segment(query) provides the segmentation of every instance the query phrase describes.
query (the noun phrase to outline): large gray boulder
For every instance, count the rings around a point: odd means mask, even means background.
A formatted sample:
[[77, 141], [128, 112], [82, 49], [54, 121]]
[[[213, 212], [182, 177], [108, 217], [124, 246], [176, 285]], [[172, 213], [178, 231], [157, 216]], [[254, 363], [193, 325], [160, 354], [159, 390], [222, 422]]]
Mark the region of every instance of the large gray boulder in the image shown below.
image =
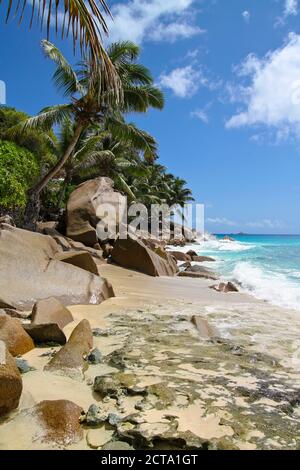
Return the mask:
[[116, 221], [118, 226], [126, 208], [126, 198], [114, 190], [114, 183], [110, 178], [104, 177], [98, 177], [98, 178], [84, 182], [75, 189], [70, 196], [67, 205], [67, 237], [91, 247], [97, 243], [98, 239], [102, 240], [116, 238], [116, 234], [110, 231], [104, 236], [101, 235], [101, 227], [104, 226], [103, 219], [104, 215], [102, 211], [104, 205], [108, 204], [115, 208], [117, 216]]
[[49, 236], [31, 232], [4, 224], [0, 226], [0, 264], [1, 268], [0, 285], [0, 299], [5, 299], [5, 303], [19, 308], [30, 309], [37, 300], [49, 297], [55, 297], [65, 305], [78, 304], [100, 303], [104, 300], [114, 295], [111, 285], [104, 279], [80, 268], [56, 259], [58, 254], [62, 252], [62, 248]]
[[151, 276], [174, 276], [178, 271], [176, 260], [170, 254], [160, 247], [155, 248], [154, 251], [148, 247], [144, 241], [128, 236], [128, 239], [117, 239], [111, 254], [112, 261], [123, 267], [136, 270]]

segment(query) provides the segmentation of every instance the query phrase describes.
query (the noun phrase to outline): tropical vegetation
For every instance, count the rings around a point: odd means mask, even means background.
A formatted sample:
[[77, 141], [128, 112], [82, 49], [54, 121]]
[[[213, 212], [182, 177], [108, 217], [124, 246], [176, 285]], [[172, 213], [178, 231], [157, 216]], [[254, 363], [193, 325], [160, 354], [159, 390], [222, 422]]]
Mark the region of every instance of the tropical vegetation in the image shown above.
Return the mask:
[[[96, 83], [93, 73], [93, 63], [85, 59], [72, 68], [61, 52], [49, 41], [44, 40], [42, 46], [45, 55], [55, 63], [55, 71], [53, 77], [54, 84], [62, 94], [66, 102], [45, 108], [37, 116], [31, 117], [15, 109], [3, 107], [0, 111], [0, 141], [17, 145], [28, 158], [29, 153], [34, 159], [38, 171], [30, 171], [31, 177], [23, 179], [23, 194], [18, 196], [17, 200], [12, 199], [0, 204], [4, 208], [24, 210], [24, 224], [36, 222], [39, 216], [47, 217], [47, 213], [58, 213], [64, 208], [70, 193], [79, 183], [98, 176], [107, 176], [113, 179], [116, 189], [128, 196], [129, 201], [138, 201], [147, 205], [164, 202], [170, 205], [177, 204], [182, 206], [193, 199], [185, 181], [168, 173], [166, 168], [158, 163], [158, 146], [154, 137], [127, 120], [129, 114], [146, 112], [151, 108], [161, 110], [164, 105], [164, 97], [160, 89], [156, 87], [150, 71], [138, 61], [140, 50], [138, 46], [128, 41], [111, 44], [106, 52], [118, 75], [122, 87], [123, 101], [118, 101], [110, 89]], [[21, 167], [17, 165], [15, 171], [21, 171]]]

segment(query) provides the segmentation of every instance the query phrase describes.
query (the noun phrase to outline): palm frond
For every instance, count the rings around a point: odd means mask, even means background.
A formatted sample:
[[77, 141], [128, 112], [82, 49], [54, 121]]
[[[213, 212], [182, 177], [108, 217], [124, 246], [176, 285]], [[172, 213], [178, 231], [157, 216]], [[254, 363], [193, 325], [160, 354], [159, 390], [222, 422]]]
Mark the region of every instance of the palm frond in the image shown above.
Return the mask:
[[116, 138], [124, 141], [128, 141], [132, 143], [135, 147], [144, 153], [144, 157], [148, 159], [155, 159], [157, 156], [157, 144], [155, 140], [151, 135], [144, 131], [139, 129], [132, 123], [127, 123], [123, 120], [111, 116], [107, 120], [107, 124], [108, 128]]
[[57, 47], [56, 47], [50, 42], [44, 39], [41, 43], [45, 56], [49, 58], [55, 62], [57, 66], [56, 70], [53, 76], [53, 80], [58, 89], [63, 89], [64, 93], [64, 96], [69, 96], [74, 94], [77, 92], [83, 94], [84, 88], [80, 82], [75, 72], [71, 66]]
[[100, 134], [95, 136], [91, 136], [86, 139], [83, 143], [83, 144], [80, 148], [74, 155], [74, 161], [78, 163], [79, 164], [86, 158], [91, 154], [91, 152], [95, 151], [97, 147], [103, 140], [107, 134], [108, 133], [104, 132]]
[[[59, 29], [62, 38], [72, 35], [74, 51], [78, 41], [79, 43], [81, 52], [94, 64], [94, 76], [101, 81], [101, 87], [104, 89], [109, 89], [114, 96], [117, 102], [122, 102], [122, 88], [120, 80], [113, 65], [102, 44], [102, 33], [108, 34], [108, 27], [104, 14], [112, 16], [105, 0], [22, 0], [8, 0], [6, 19], [7, 22], [11, 16], [19, 16], [19, 24], [28, 16], [24, 14], [27, 6], [31, 8], [30, 29], [32, 25], [35, 17], [42, 28], [46, 30], [48, 40], [50, 36], [50, 28], [54, 23], [56, 35]], [[63, 18], [62, 22], [58, 22], [58, 16], [63, 14]]]
[[31, 117], [21, 122], [9, 129], [9, 132], [11, 136], [19, 134], [31, 129], [41, 129], [45, 131], [49, 131], [55, 124], [60, 124], [70, 117], [72, 110], [72, 105], [57, 105], [52, 107], [44, 108], [37, 116]]
[[136, 199], [136, 197], [132, 190], [122, 175], [116, 175], [115, 178], [115, 182], [118, 186], [118, 190], [119, 189], [123, 192], [129, 196], [130, 201], [135, 201]]
[[108, 47], [107, 52], [113, 64], [123, 64], [129, 61], [132, 61], [137, 59], [140, 53], [140, 49], [138, 45], [130, 41], [119, 41], [121, 42], [116, 42], [112, 44]]

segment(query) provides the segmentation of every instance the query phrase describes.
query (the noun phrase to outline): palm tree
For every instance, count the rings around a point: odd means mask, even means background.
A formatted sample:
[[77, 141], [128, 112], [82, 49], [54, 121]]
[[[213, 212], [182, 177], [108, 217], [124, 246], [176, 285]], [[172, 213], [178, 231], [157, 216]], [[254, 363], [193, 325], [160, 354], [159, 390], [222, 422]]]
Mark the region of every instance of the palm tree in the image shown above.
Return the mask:
[[122, 114], [132, 112], [146, 112], [149, 107], [162, 109], [164, 105], [164, 99], [160, 90], [153, 86], [153, 79], [148, 69], [136, 62], [139, 52], [139, 47], [130, 42], [125, 42], [114, 44], [108, 49], [108, 53], [122, 83], [123, 87], [123, 98], [122, 105], [114, 99], [110, 89], [104, 90], [100, 83], [94, 80], [91, 62], [82, 62], [77, 72], [71, 67], [62, 54], [53, 44], [45, 40], [42, 43], [45, 54], [55, 62], [57, 66], [53, 78], [57, 87], [63, 91], [65, 96], [69, 98], [70, 103], [48, 107], [42, 110], [40, 114], [25, 121], [19, 127], [18, 132], [31, 128], [42, 128], [49, 131], [54, 125], [60, 125], [66, 120], [70, 120], [73, 124], [73, 131], [71, 139], [56, 163], [36, 184], [29, 192], [30, 197], [27, 218], [31, 218], [38, 209], [38, 199], [40, 194], [52, 178], [54, 178], [66, 164], [72, 155], [81, 136], [92, 126], [105, 122], [106, 127], [117, 139], [131, 141], [143, 148], [146, 158], [154, 160], [156, 156], [156, 141], [146, 133], [138, 129], [132, 124], [126, 123]]
[[[9, 0], [7, 8], [6, 23], [11, 16], [19, 16], [19, 23], [23, 22], [26, 6], [30, 3], [31, 10], [30, 27], [31, 29], [35, 16], [42, 29], [46, 29], [48, 40], [50, 35], [50, 27], [55, 25], [55, 31], [57, 35], [60, 29], [62, 39], [72, 34], [74, 50], [78, 40], [79, 42], [81, 51], [85, 57], [89, 59], [94, 65], [93, 70], [97, 71], [97, 75], [102, 81], [104, 86], [112, 91], [119, 100], [121, 96], [120, 82], [110, 59], [103, 48], [101, 33], [108, 34], [108, 27], [105, 18], [105, 14], [111, 17], [110, 11], [105, 0], [25, 0], [21, 2], [20, 0]], [[58, 21], [58, 16], [62, 16], [62, 21]]]
[[[144, 154], [148, 149], [144, 142], [147, 142], [150, 148], [155, 142], [152, 136], [143, 131], [136, 129], [139, 138], [128, 140], [116, 140], [110, 131], [103, 126], [99, 125], [82, 133], [71, 156], [63, 169], [64, 175], [61, 185], [58, 198], [58, 208], [62, 207], [68, 185], [79, 184], [86, 180], [100, 176], [107, 176], [114, 180], [116, 188], [127, 195], [131, 201], [137, 200], [126, 180], [127, 174], [141, 167], [140, 153]], [[58, 157], [64, 152], [73, 136], [74, 130], [73, 123], [68, 118], [62, 124], [57, 141], [52, 141], [52, 147], [55, 153]], [[142, 141], [140, 138], [141, 134], [143, 137]]]
[[173, 205], [177, 205], [183, 208], [186, 203], [194, 201], [194, 199], [192, 196], [192, 191], [186, 187], [187, 182], [180, 178], [176, 177], [171, 174], [165, 176], [166, 181], [169, 186], [168, 199], [168, 203], [171, 207]]

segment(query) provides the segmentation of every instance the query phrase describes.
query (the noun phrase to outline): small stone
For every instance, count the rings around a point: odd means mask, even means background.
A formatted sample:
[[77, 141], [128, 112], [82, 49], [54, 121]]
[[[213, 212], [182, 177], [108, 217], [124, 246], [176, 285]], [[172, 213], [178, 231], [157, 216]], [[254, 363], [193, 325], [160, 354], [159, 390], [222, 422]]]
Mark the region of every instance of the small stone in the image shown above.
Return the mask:
[[117, 426], [118, 424], [122, 419], [121, 417], [113, 413], [109, 413], [108, 417], [108, 421], [111, 426]]
[[55, 355], [56, 351], [54, 349], [50, 351], [48, 351], [46, 352], [41, 354], [41, 355], [38, 356], [41, 357], [53, 357]]
[[135, 408], [136, 410], [141, 411], [145, 411], [149, 410], [153, 408], [151, 404], [147, 402], [143, 401], [136, 403]]
[[35, 370], [35, 369], [31, 367], [25, 359], [16, 357], [18, 358], [15, 358], [15, 361], [19, 371], [22, 374], [24, 374], [30, 371]]
[[102, 356], [102, 355], [98, 348], [94, 348], [86, 357], [86, 360], [91, 364], [98, 364], [101, 362]]
[[113, 431], [109, 430], [106, 430], [103, 426], [102, 428], [94, 429], [90, 429], [88, 432], [86, 437], [87, 443], [91, 448], [96, 449], [106, 444], [112, 439], [113, 435]]
[[102, 412], [101, 408], [95, 404], [91, 404], [87, 412], [82, 421], [88, 426], [97, 426], [104, 423], [108, 419], [108, 415]]
[[111, 441], [107, 443], [102, 447], [102, 450], [108, 450], [112, 451], [117, 450], [125, 450], [123, 451], [133, 450], [133, 446], [132, 448], [127, 442], [119, 441]]
[[93, 390], [98, 393], [103, 397], [109, 396], [112, 397], [117, 397], [120, 390], [118, 387], [119, 384], [111, 377], [107, 376], [101, 377], [103, 376], [96, 376], [94, 380]]
[[104, 330], [100, 328], [95, 328], [91, 330], [93, 331], [92, 332], [93, 336], [97, 337], [106, 336], [106, 330]]

